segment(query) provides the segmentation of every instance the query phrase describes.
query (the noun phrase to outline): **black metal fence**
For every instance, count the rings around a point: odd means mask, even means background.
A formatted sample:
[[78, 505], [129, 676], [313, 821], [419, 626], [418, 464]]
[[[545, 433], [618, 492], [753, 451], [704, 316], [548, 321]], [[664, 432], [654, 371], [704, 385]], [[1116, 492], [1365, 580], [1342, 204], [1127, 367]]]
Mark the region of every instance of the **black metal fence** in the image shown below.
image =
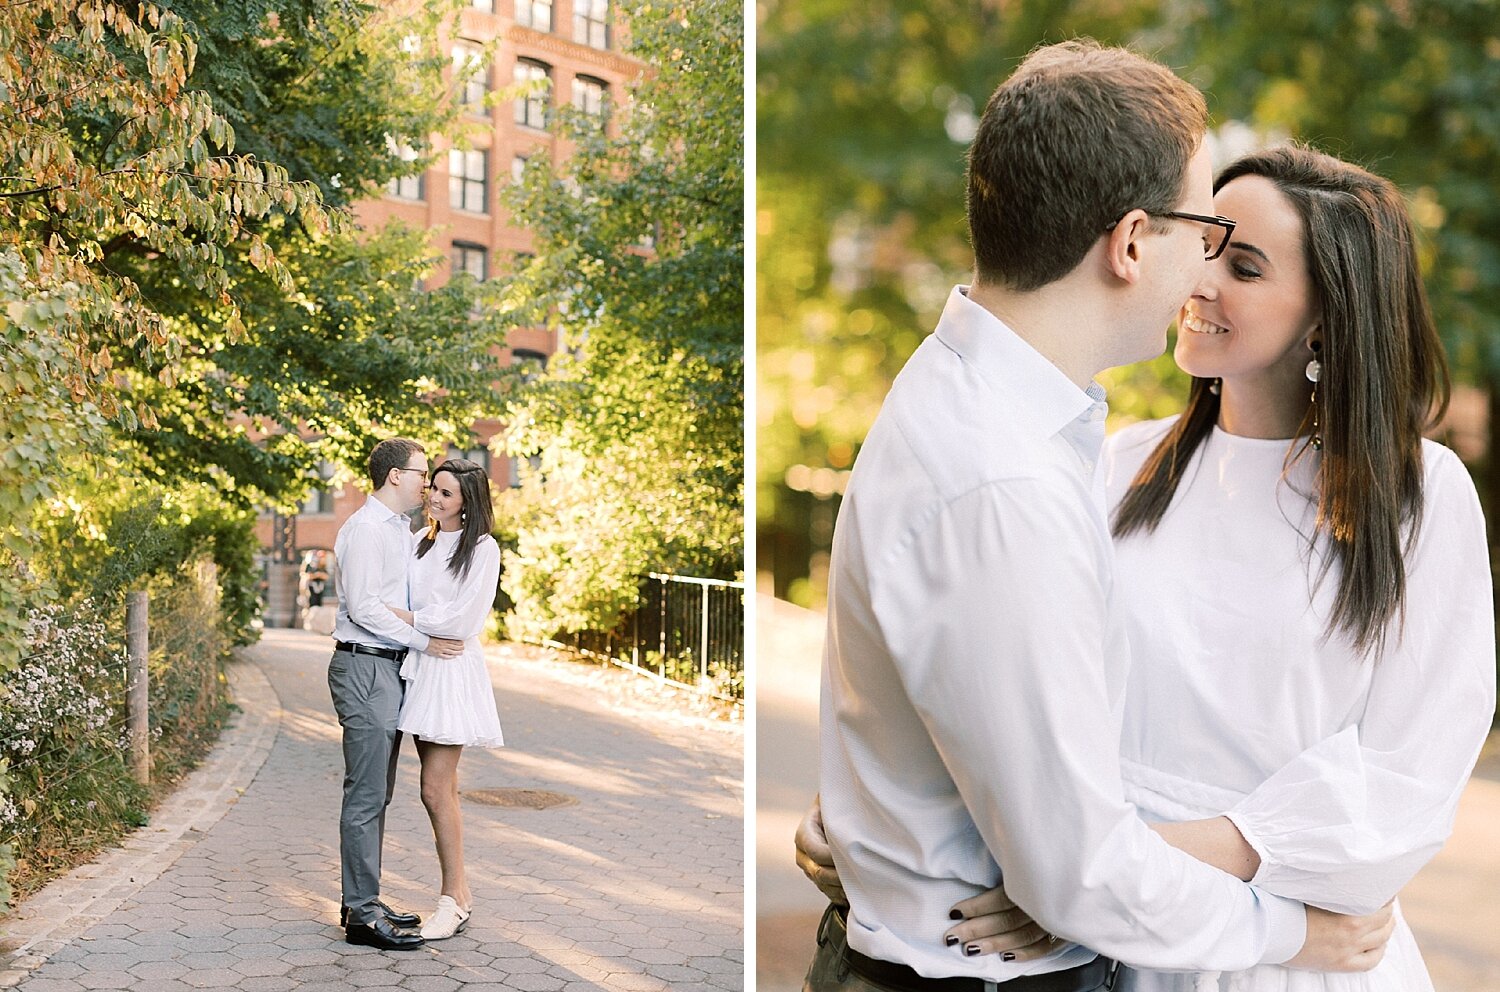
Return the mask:
[[650, 573], [642, 579], [638, 604], [611, 631], [585, 631], [559, 635], [554, 643], [684, 687], [730, 701], [744, 701], [744, 583], [694, 577]]

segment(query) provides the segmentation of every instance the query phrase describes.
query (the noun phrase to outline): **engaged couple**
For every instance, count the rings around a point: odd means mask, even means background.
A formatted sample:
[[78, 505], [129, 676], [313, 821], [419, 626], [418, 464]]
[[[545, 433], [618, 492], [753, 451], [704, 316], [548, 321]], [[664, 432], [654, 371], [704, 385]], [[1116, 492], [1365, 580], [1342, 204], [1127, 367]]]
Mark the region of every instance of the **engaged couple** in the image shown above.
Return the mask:
[[[1473, 484], [1454, 453], [1422, 436], [1447, 404], [1448, 374], [1417, 266], [1414, 229], [1396, 187], [1359, 167], [1297, 145], [1252, 153], [1212, 177], [1204, 96], [1164, 67], [1129, 52], [1080, 41], [1037, 49], [988, 101], [968, 158], [968, 216], [977, 269], [899, 375], [857, 459], [835, 528], [822, 692], [821, 798], [798, 831], [799, 863], [830, 897], [806, 989], [971, 992], [1086, 992], [1091, 989], [1418, 992], [1433, 986], [1394, 896], [1442, 846], [1495, 709], [1494, 623], [1483, 520]], [[1176, 317], [1176, 361], [1193, 379], [1184, 414], [1105, 435], [1101, 370], [1157, 356]]]
[[[342, 730], [345, 771], [340, 826], [342, 901], [340, 920], [348, 943], [393, 950], [410, 949], [460, 933], [471, 919], [472, 896], [465, 879], [457, 769], [464, 746], [501, 747], [504, 741], [479, 638], [495, 598], [500, 566], [488, 477], [481, 465], [451, 458], [432, 471], [420, 443], [395, 437], [377, 444], [368, 465], [373, 494], [339, 530], [334, 551], [341, 582], [334, 651], [328, 670], [329, 688]], [[414, 736], [421, 764], [421, 798], [432, 824], [441, 871], [441, 892], [429, 919], [392, 908], [379, 898], [386, 807], [393, 797], [402, 734]], [[425, 493], [429, 526], [418, 539], [405, 514], [423, 505]]]

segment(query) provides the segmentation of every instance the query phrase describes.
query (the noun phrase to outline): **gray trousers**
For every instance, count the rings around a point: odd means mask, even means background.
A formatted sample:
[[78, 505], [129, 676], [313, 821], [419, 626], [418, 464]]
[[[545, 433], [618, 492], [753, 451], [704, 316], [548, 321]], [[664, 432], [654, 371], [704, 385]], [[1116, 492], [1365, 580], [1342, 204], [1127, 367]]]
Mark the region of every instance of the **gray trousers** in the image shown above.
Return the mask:
[[376, 905], [380, 892], [381, 859], [387, 806], [393, 797], [401, 735], [396, 725], [404, 688], [399, 672], [401, 662], [373, 655], [335, 651], [328, 666], [328, 682], [333, 703], [341, 726], [345, 771], [340, 821], [340, 846], [343, 906], [347, 908], [349, 923], [372, 923], [383, 915]]
[[850, 971], [846, 958], [847, 946], [846, 923], [831, 903], [821, 919], [817, 934], [817, 949], [804, 981], [803, 992], [890, 992], [888, 987], [870, 981]]

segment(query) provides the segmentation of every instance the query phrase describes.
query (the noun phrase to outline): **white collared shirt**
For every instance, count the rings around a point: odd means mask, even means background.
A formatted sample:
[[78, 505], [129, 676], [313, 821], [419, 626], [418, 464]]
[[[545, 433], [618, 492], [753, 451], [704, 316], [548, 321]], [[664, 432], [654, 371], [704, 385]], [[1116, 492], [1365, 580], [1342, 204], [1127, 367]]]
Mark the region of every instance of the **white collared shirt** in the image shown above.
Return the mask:
[[339, 576], [339, 603], [334, 632], [335, 640], [396, 649], [409, 648], [424, 652], [430, 639], [393, 615], [386, 605], [409, 606], [408, 575], [415, 543], [408, 518], [391, 510], [373, 496], [340, 527], [335, 542], [335, 555]]
[[[1101, 389], [1083, 390], [959, 288], [952, 293], [937, 328], [901, 371], [859, 455], [838, 519], [831, 566], [821, 722], [821, 791], [825, 826], [851, 905], [849, 943], [868, 956], [906, 964], [927, 977], [969, 975], [997, 981], [1076, 966], [1100, 953], [1152, 968], [1229, 970], [1293, 957], [1306, 937], [1302, 904], [1266, 895], [1168, 846], [1144, 824], [1122, 795], [1118, 745], [1129, 654], [1112, 587], [1113, 553], [1102, 510], [1091, 488], [1105, 424]], [[969, 958], [943, 941], [951, 906], [1003, 880], [1009, 895], [1049, 932], [1081, 942], [1033, 963], [1004, 962], [996, 954]]]

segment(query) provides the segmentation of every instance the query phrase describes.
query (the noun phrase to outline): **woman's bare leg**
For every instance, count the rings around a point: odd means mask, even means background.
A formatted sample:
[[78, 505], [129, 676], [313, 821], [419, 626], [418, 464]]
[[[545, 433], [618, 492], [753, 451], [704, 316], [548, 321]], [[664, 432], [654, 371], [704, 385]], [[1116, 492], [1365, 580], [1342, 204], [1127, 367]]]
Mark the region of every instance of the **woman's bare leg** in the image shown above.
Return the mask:
[[444, 745], [417, 739], [417, 748], [421, 764], [421, 797], [432, 824], [440, 866], [442, 883], [441, 894], [451, 896], [465, 912], [470, 911], [472, 899], [465, 875], [462, 844], [462, 828], [457, 769], [463, 748], [459, 745]]

